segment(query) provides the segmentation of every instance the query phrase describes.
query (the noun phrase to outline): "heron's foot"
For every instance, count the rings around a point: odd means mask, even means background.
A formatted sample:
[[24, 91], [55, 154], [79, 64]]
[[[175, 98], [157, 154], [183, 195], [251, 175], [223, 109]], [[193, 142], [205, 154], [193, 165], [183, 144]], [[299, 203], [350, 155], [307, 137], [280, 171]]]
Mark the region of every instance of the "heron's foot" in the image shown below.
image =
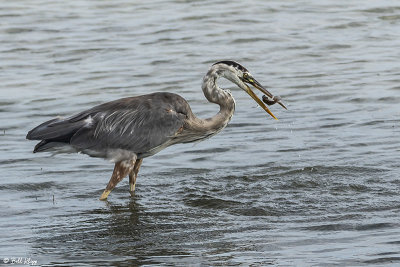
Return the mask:
[[133, 197], [135, 196], [135, 184], [130, 184], [130, 187], [129, 192], [132, 198]]
[[108, 195], [111, 193], [111, 190], [106, 190], [108, 189], [104, 190], [104, 191], [99, 199], [100, 200], [107, 200]]

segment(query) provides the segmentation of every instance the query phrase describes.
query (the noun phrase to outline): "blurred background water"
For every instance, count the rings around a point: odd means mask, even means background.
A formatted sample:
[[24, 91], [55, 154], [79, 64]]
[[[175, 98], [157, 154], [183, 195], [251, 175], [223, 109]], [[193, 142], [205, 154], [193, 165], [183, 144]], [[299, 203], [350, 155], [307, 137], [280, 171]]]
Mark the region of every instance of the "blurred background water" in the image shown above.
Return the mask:
[[[207, 265], [350, 266], [399, 264], [400, 260], [400, 163], [400, 64], [400, 3], [396, 1], [228, 1], [224, 0], [202, 1], [28, 1], [0, 2], [0, 230], [0, 258], [29, 257], [44, 266], [127, 266], [147, 264], [184, 265]], [[202, 78], [212, 62], [231, 58], [241, 63], [274, 94], [282, 96], [289, 110], [274, 105], [271, 109], [280, 120], [275, 122], [245, 94], [226, 82], [221, 84], [233, 90], [237, 105], [236, 113], [228, 127], [218, 135], [202, 143], [171, 147], [144, 161], [138, 180], [136, 197], [129, 198], [127, 178], [114, 190], [107, 202], [97, 201], [110, 177], [113, 165], [106, 161], [77, 154], [52, 156], [48, 153], [31, 154], [35, 142], [24, 140], [27, 131], [42, 122], [57, 116], [66, 116], [106, 101], [158, 91], [176, 92], [186, 98], [199, 117], [210, 117], [218, 111], [218, 106], [207, 103], [200, 88]]]

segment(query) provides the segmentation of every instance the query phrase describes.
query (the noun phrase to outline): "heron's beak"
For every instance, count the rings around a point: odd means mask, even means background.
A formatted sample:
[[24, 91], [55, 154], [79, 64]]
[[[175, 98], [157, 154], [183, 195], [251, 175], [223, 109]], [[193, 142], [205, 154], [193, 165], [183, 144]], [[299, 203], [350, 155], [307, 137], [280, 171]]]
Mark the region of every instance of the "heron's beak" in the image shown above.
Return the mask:
[[247, 91], [246, 91], [260, 106], [269, 114], [276, 120], [278, 120], [275, 116], [267, 107], [257, 96], [250, 88], [250, 87], [246, 85], [247, 87]]
[[[264, 103], [264, 102], [260, 100], [257, 96], [250, 88], [247, 84], [246, 85], [247, 89], [246, 91], [262, 108], [276, 120], [278, 120], [274, 115], [267, 107]], [[253, 78], [252, 77], [246, 80], [243, 80], [245, 83], [249, 83], [250, 84], [259, 90], [265, 95], [266, 95], [271, 98], [273, 98], [273, 95], [266, 89], [257, 81]], [[286, 109], [286, 108], [279, 100], [278, 102], [279, 104]]]

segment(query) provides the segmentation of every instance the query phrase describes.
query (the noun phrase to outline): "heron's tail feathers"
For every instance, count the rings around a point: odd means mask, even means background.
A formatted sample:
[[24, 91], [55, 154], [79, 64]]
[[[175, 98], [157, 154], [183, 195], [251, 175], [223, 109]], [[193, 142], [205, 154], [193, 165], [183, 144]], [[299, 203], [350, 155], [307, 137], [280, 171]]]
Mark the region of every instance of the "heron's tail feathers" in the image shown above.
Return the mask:
[[43, 123], [28, 132], [26, 138], [30, 140], [42, 140], [35, 147], [33, 153], [40, 152], [56, 147], [67, 144], [69, 144], [70, 140], [75, 133], [85, 125], [85, 121], [78, 121], [72, 122], [66, 119], [56, 118]]
[[33, 151], [33, 153], [41, 152], [57, 147], [62, 145], [64, 143], [54, 142], [50, 142], [46, 140], [42, 140], [36, 145]]

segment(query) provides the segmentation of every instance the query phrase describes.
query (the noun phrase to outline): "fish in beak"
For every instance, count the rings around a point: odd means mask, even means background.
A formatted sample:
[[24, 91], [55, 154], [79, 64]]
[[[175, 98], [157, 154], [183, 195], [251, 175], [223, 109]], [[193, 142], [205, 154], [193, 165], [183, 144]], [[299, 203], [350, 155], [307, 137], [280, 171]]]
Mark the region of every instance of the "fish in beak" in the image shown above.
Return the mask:
[[[283, 108], [287, 109], [285, 105], [281, 102], [281, 98], [278, 96], [274, 96], [264, 87], [248, 73], [244, 73], [242, 80], [245, 84], [247, 88], [246, 92], [261, 106], [264, 110], [276, 120], [278, 120], [274, 115], [267, 107], [264, 103], [264, 102], [268, 105], [272, 105], [276, 103], [280, 104]], [[263, 101], [260, 100], [247, 84], [249, 84], [261, 91], [264, 95], [263, 97]]]

